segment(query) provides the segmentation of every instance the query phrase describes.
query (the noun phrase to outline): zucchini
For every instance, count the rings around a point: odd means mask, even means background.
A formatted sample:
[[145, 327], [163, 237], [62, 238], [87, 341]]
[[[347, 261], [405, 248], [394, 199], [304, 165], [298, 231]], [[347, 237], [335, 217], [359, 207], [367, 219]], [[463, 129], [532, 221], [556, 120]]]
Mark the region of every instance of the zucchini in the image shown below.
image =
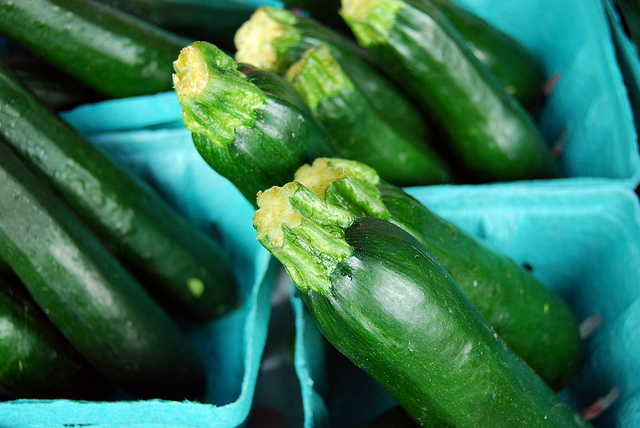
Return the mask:
[[254, 205], [257, 192], [287, 182], [301, 165], [315, 158], [333, 152], [329, 139], [323, 129], [318, 125], [301, 96], [283, 77], [247, 64], [237, 63], [213, 44], [199, 41], [182, 50], [175, 64], [174, 85], [183, 113], [183, 121], [192, 134], [194, 144], [200, 154], [212, 168], [236, 186], [243, 196]]
[[[195, 0], [97, 0], [98, 2], [109, 5], [134, 16], [173, 33], [185, 36], [195, 40], [205, 40], [227, 49], [233, 49], [233, 34], [252, 14], [256, 6], [250, 2], [234, 0], [201, 1]], [[266, 1], [259, 1], [260, 5]]]
[[0, 275], [0, 391], [13, 398], [53, 398], [92, 399], [100, 397], [107, 390], [106, 383], [84, 359], [77, 352], [55, 327], [29, 295], [24, 286], [14, 274]]
[[517, 40], [488, 22], [478, 15], [450, 0], [430, 0], [460, 34], [475, 57], [490, 70], [493, 75], [501, 82], [507, 93], [511, 95], [531, 113], [537, 112], [542, 106], [545, 100], [544, 88], [545, 78], [545, 72], [540, 62]]
[[267, 7], [263, 7], [256, 10], [249, 20], [242, 25], [235, 35], [236, 61], [251, 64], [259, 68], [283, 75], [309, 48], [322, 44], [328, 46], [334, 56], [362, 94], [379, 114], [405, 133], [430, 142], [432, 130], [422, 114], [400, 89], [383, 74], [369, 53], [352, 40], [329, 27], [312, 19], [296, 15], [291, 11]]
[[92, 88], [108, 97], [124, 97], [150, 94], [171, 90], [171, 78], [172, 64], [181, 49], [189, 43], [190, 39], [171, 34], [116, 10], [89, 0], [0, 0], [0, 33], [33, 52], [82, 81]]
[[5, 53], [0, 56], [0, 62], [13, 71], [16, 78], [46, 105], [56, 112], [68, 110], [83, 104], [98, 102], [104, 100], [104, 97], [71, 76], [38, 57], [25, 53], [17, 54]]
[[187, 336], [84, 225], [78, 217], [40, 180], [21, 161], [4, 142], [0, 141], [0, 199], [2, 206], [0, 213], [0, 257], [8, 263], [23, 283], [37, 304], [75, 348], [101, 373], [124, 391], [138, 398], [201, 399], [206, 389], [204, 364]]
[[453, 180], [453, 172], [447, 162], [424, 140], [415, 135], [406, 133], [375, 111], [344, 70], [326, 45], [321, 44], [309, 49], [298, 62], [287, 71], [286, 77], [304, 98], [315, 117], [326, 129], [334, 143], [333, 147], [337, 156], [363, 162], [376, 169], [383, 179], [398, 186], [409, 186], [447, 183]]
[[457, 31], [429, 0], [343, 0], [341, 13], [362, 46], [366, 47], [393, 80], [411, 94], [446, 137], [446, 144], [454, 159], [453, 163], [468, 175], [466, 181], [475, 182], [554, 178], [559, 176], [558, 167], [543, 136], [530, 115], [504, 88], [485, 66], [478, 61]]
[[3, 107], [0, 111], [0, 134], [34, 171], [53, 188], [92, 229], [165, 308], [173, 314], [202, 319], [210, 319], [228, 312], [238, 303], [237, 282], [228, 257], [218, 242], [190, 223], [145, 183], [124, 169], [86, 140], [17, 81], [11, 70], [0, 64], [0, 99]]
[[359, 217], [325, 202], [299, 183], [291, 182], [282, 187], [269, 189], [258, 196], [259, 209], [254, 216], [254, 224], [260, 242], [285, 266], [319, 330], [336, 348], [388, 391], [391, 395], [419, 425], [441, 427], [521, 427], [544, 426], [585, 427], [590, 426], [578, 413], [556, 395], [529, 366], [512, 351], [460, 290], [441, 264], [410, 234], [391, 222], [374, 217]]
[[302, 166], [294, 178], [331, 204], [348, 210], [355, 215], [381, 218], [396, 224], [411, 234], [434, 255], [447, 270], [461, 289], [508, 345], [522, 358], [554, 389], [558, 390], [568, 385], [578, 370], [582, 356], [582, 343], [577, 322], [570, 309], [560, 297], [513, 260], [493, 250], [471, 235], [437, 215], [400, 188], [384, 182], [373, 169], [357, 162], [339, 159], [318, 159], [311, 165]]

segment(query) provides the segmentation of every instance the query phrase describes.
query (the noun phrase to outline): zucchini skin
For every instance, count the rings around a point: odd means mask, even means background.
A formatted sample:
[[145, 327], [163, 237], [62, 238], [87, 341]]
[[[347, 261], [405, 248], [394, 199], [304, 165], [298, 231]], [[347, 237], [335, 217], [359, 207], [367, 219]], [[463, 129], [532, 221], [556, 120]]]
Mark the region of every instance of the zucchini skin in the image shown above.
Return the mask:
[[326, 45], [319, 45], [308, 50], [301, 60], [292, 66], [286, 76], [306, 101], [315, 117], [324, 127], [330, 135], [334, 150], [339, 157], [356, 160], [367, 164], [375, 168], [384, 180], [399, 186], [409, 186], [447, 183], [453, 181], [453, 171], [447, 162], [425, 141], [413, 135], [408, 135], [378, 113], [369, 103], [342, 68]]
[[204, 365], [199, 355], [187, 337], [174, 322], [56, 195], [26, 167], [7, 145], [0, 141], [0, 199], [2, 206], [0, 213], [0, 257], [9, 264], [40, 308], [72, 344], [97, 370], [123, 390], [137, 398], [200, 399], [206, 390]]
[[20, 281], [13, 273], [0, 275], [0, 351], [0, 390], [13, 398], [50, 398], [95, 399], [106, 396], [107, 384], [88, 364], [54, 326], [29, 295]]
[[321, 45], [329, 47], [333, 55], [361, 93], [379, 114], [407, 135], [434, 142], [432, 126], [411, 100], [383, 73], [369, 53], [351, 38], [322, 23], [310, 18], [299, 16], [288, 10], [263, 7], [257, 10], [235, 35], [236, 57], [237, 62], [250, 63], [257, 67], [283, 75], [295, 62], [299, 61], [308, 49]]
[[0, 5], [0, 33], [18, 43], [74, 76], [99, 92], [110, 97], [123, 97], [149, 94], [171, 90], [171, 67], [181, 48], [189, 43], [190, 39], [168, 33], [114, 9], [88, 0], [1, 0]]
[[514, 352], [522, 358], [554, 389], [559, 390], [568, 385], [578, 371], [582, 357], [582, 343], [577, 322], [570, 309], [562, 299], [514, 261], [490, 248], [468, 233], [434, 213], [402, 189], [382, 181], [374, 170], [356, 162], [337, 159], [317, 159], [312, 166], [301, 167], [294, 178], [331, 204], [347, 210], [355, 215], [382, 218], [399, 226], [416, 238], [444, 266], [460, 288]]
[[546, 97], [543, 90], [545, 79], [545, 73], [539, 61], [518, 41], [489, 23], [481, 17], [449, 0], [430, 0], [462, 36], [475, 57], [486, 66], [505, 88], [506, 92], [510, 94], [532, 114], [537, 112], [543, 105]]
[[214, 1], [204, 2], [177, 0], [96, 0], [101, 3], [109, 5], [173, 33], [185, 36], [195, 40], [206, 40], [229, 49], [233, 49], [233, 34], [250, 16], [254, 9], [253, 5], [240, 1]]
[[42, 59], [28, 53], [14, 54], [8, 53], [0, 56], [0, 62], [13, 71], [14, 76], [47, 106], [57, 112], [68, 110], [83, 104], [103, 101], [104, 97], [85, 85], [81, 82]]
[[[475, 58], [460, 35], [429, 0], [381, 0], [370, 2], [370, 13], [363, 19], [345, 12], [344, 6], [342, 14], [361, 44], [366, 47], [391, 78], [409, 94], [413, 94], [415, 100], [443, 133], [454, 164], [467, 174], [466, 182], [483, 182], [555, 178], [559, 176], [559, 169], [541, 133], [530, 115], [515, 99], [506, 92], [495, 76]], [[382, 21], [382, 25], [372, 25], [376, 20]], [[358, 4], [361, 0], [352, 0], [353, 5]]]
[[[194, 144], [203, 159], [218, 173], [232, 182], [245, 198], [255, 206], [257, 193], [272, 186], [286, 183], [299, 166], [315, 158], [333, 152], [328, 136], [315, 120], [304, 101], [292, 86], [282, 76], [244, 63], [237, 63], [213, 45], [206, 42], [195, 42], [182, 51], [176, 65], [176, 89], [183, 112], [184, 124], [191, 130]], [[189, 92], [189, 88], [200, 75], [208, 76], [195, 95]], [[252, 105], [243, 105], [249, 98]]]
[[51, 111], [21, 84], [7, 67], [0, 64], [0, 98], [3, 107], [0, 113], [0, 123], [14, 125], [0, 127], [0, 134], [24, 160], [100, 237], [107, 246], [148, 289], [159, 302], [173, 314], [200, 319], [211, 319], [226, 313], [234, 308], [238, 299], [236, 278], [228, 257], [218, 242], [190, 223], [145, 183], [125, 170], [85, 139], [74, 129]]
[[[324, 204], [300, 183], [290, 183], [282, 189], [284, 202], [269, 196], [259, 198], [260, 209], [253, 218], [260, 242], [281, 261], [289, 273], [319, 330], [342, 353], [384, 387], [390, 394], [420, 426], [432, 427], [525, 426], [590, 427], [579, 414], [557, 396], [532, 369], [509, 348], [461, 291], [440, 263], [410, 234], [389, 221], [370, 217], [349, 218], [348, 212]], [[284, 217], [282, 225], [269, 226], [274, 215]], [[283, 235], [281, 239], [276, 236], [279, 229]]]

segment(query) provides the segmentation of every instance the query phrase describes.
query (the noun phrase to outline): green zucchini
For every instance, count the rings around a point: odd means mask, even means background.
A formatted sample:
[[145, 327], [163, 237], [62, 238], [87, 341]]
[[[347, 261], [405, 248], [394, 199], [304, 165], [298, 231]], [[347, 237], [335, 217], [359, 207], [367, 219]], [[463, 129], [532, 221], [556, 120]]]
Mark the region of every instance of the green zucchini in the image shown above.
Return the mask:
[[227, 49], [233, 49], [233, 34], [251, 15], [256, 7], [252, 2], [232, 0], [203, 1], [195, 0], [96, 0], [102, 3], [109, 5], [173, 33], [185, 36], [195, 40], [205, 40]]
[[109, 97], [123, 97], [149, 94], [171, 90], [171, 80], [172, 64], [181, 49], [189, 43], [190, 39], [171, 34], [116, 10], [89, 0], [0, 0], [0, 33], [33, 52], [82, 81], [95, 90]]
[[195, 318], [208, 319], [224, 314], [235, 307], [238, 296], [235, 275], [228, 257], [218, 242], [190, 223], [145, 183], [124, 169], [86, 140], [17, 81], [11, 70], [0, 64], [0, 99], [3, 107], [0, 111], [0, 134], [34, 171], [56, 191], [101, 238], [104, 242], [165, 308], [174, 314]]
[[104, 396], [107, 389], [106, 383], [62, 335], [35, 303], [16, 276], [7, 274], [0, 277], [0, 391], [13, 398], [55, 398], [92, 399]]
[[327, 46], [322, 44], [309, 49], [286, 73], [286, 77], [304, 98], [317, 120], [324, 125], [331, 138], [336, 155], [343, 158], [358, 160], [375, 168], [383, 179], [398, 186], [409, 186], [447, 183], [453, 181], [453, 171], [447, 162], [424, 140], [415, 135], [406, 133], [376, 111], [358, 89]]
[[137, 398], [202, 399], [206, 389], [204, 364], [187, 336], [84, 225], [78, 217], [40, 180], [27, 167], [4, 142], [0, 141], [0, 255], [19, 277], [37, 304], [74, 347], [101, 373], [124, 391]]
[[410, 233], [436, 257], [454, 279], [460, 288], [511, 348], [522, 358], [555, 390], [567, 386], [579, 368], [582, 355], [582, 343], [577, 322], [570, 309], [560, 297], [513, 260], [493, 250], [471, 235], [437, 215], [400, 188], [384, 182], [373, 169], [357, 162], [339, 159], [318, 159], [311, 165], [302, 166], [294, 178], [332, 204], [348, 210], [358, 216], [376, 217], [390, 221]]
[[545, 72], [539, 60], [533, 55], [517, 40], [494, 26], [478, 15], [450, 0], [430, 0], [460, 34], [475, 57], [490, 70], [493, 75], [501, 82], [507, 93], [511, 95], [531, 113], [537, 112], [542, 106], [545, 100], [544, 86], [545, 80]]
[[348, 29], [338, 13], [340, 6], [340, 0], [326, 0], [322, 1], [308, 0], [283, 0], [282, 3], [287, 7], [293, 10], [300, 9], [307, 12], [315, 19], [342, 32], [348, 32]]
[[44, 103], [56, 112], [69, 110], [80, 105], [102, 101], [105, 97], [97, 93], [76, 79], [52, 65], [48, 62], [28, 53], [5, 53], [0, 56], [0, 61], [12, 70], [17, 79]]
[[428, 114], [446, 138], [446, 144], [458, 166], [466, 173], [468, 181], [475, 182], [554, 178], [559, 176], [558, 167], [543, 136], [530, 115], [504, 88], [485, 66], [481, 64], [466, 45], [462, 37], [429, 0], [344, 0], [341, 13], [362, 46], [366, 47], [393, 80], [404, 88]]
[[327, 153], [333, 153], [328, 136], [315, 120], [301, 96], [283, 77], [247, 64], [240, 64], [212, 44], [205, 42], [195, 42], [183, 50], [175, 63], [174, 85], [183, 113], [183, 119], [186, 126], [192, 133], [194, 144], [203, 158], [214, 170], [227, 179], [254, 205], [257, 192], [275, 185], [285, 184], [302, 164]]
[[431, 126], [423, 115], [406, 95], [382, 73], [369, 53], [352, 40], [329, 27], [312, 19], [296, 15], [291, 11], [267, 7], [263, 7], [256, 10], [249, 20], [242, 25], [235, 35], [236, 61], [251, 64], [259, 68], [283, 75], [309, 48], [322, 44], [330, 48], [333, 55], [362, 94], [378, 113], [409, 135], [432, 142], [432, 133]]
[[275, 187], [260, 194], [254, 221], [259, 241], [285, 266], [319, 330], [336, 348], [388, 391], [391, 395], [419, 425], [439, 427], [525, 427], [542, 426], [585, 427], [590, 426], [578, 413], [556, 395], [529, 366], [512, 351], [460, 290], [448, 273], [426, 248], [410, 234], [391, 222], [373, 217], [359, 217], [325, 202], [299, 183], [291, 182], [282, 187]]

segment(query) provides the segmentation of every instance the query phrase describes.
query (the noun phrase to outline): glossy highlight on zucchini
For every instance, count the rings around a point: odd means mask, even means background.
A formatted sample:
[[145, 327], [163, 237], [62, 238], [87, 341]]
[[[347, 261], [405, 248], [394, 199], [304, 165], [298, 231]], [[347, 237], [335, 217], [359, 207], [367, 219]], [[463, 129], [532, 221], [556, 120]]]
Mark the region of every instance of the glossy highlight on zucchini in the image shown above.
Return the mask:
[[476, 59], [461, 36], [430, 0], [343, 0], [341, 14], [354, 33], [359, 43], [370, 52], [391, 79], [411, 95], [446, 138], [446, 146], [452, 155], [452, 163], [458, 166], [468, 182], [485, 182], [556, 178], [561, 174], [546, 141], [531, 116], [513, 96], [509, 95], [490, 70]]
[[129, 172], [94, 146], [47, 107], [20, 83], [9, 68], [0, 63], [0, 124], [0, 134], [23, 159], [100, 237], [105, 244], [165, 308], [173, 314], [200, 319], [211, 319], [222, 315], [235, 308], [238, 298], [236, 277], [228, 256], [218, 241], [189, 222], [148, 185]]
[[399, 226], [411, 234], [434, 255], [447, 270], [460, 288], [514, 352], [522, 358], [554, 389], [561, 389], [569, 384], [580, 366], [582, 355], [582, 344], [577, 321], [567, 304], [555, 293], [513, 260], [493, 250], [465, 231], [434, 213], [402, 189], [384, 182], [373, 168], [357, 162], [341, 159], [318, 159], [311, 165], [302, 166], [294, 177], [317, 195], [331, 204], [347, 210], [357, 216], [385, 219]]
[[106, 96], [113, 97], [137, 96], [171, 90], [171, 79], [172, 63], [182, 47], [190, 43], [190, 39], [169, 33], [110, 7], [88, 0], [0, 0], [0, 33], [72, 75]]
[[254, 223], [259, 241], [284, 265], [319, 330], [337, 349], [383, 386], [419, 425], [443, 427], [514, 427], [547, 426], [586, 427], [590, 426], [577, 412], [555, 394], [533, 370], [509, 348], [457, 286], [452, 278], [431, 253], [409, 233], [389, 221], [371, 217], [359, 217], [323, 201], [300, 183], [291, 182], [282, 187], [274, 187], [260, 194]]
[[286, 74], [287, 78], [304, 98], [315, 117], [324, 127], [330, 135], [334, 150], [338, 157], [356, 160], [372, 166], [387, 181], [399, 186], [411, 186], [447, 183], [453, 181], [454, 173], [450, 165], [429, 145], [430, 139], [422, 139], [413, 134], [409, 134], [375, 110], [359, 90], [326, 45], [322, 44], [309, 49], [300, 60], [291, 66]]
[[85, 226], [79, 218], [42, 181], [38, 179], [9, 147], [0, 140], [0, 257], [10, 265], [36, 303], [69, 341], [101, 374], [134, 398], [161, 398], [173, 400], [202, 399], [206, 390], [206, 371], [200, 356], [187, 336], [142, 287]]
[[239, 63], [211, 43], [197, 41], [183, 49], [174, 65], [174, 87], [182, 108], [184, 125], [191, 131], [194, 144], [201, 156], [214, 170], [234, 184], [246, 199], [254, 205], [257, 193], [274, 185], [281, 185], [287, 182], [299, 166], [318, 157], [334, 153], [327, 135], [313, 117], [308, 107], [292, 85], [279, 75], [247, 64]]

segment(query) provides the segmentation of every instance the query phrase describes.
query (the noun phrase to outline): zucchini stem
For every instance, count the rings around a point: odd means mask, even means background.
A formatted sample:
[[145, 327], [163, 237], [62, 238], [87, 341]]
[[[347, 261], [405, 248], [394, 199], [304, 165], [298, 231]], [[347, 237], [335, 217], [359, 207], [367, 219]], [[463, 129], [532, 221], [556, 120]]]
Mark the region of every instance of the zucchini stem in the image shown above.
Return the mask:
[[259, 207], [254, 216], [254, 226], [258, 233], [258, 241], [281, 262], [299, 289], [304, 292], [312, 290], [324, 294], [331, 288], [330, 275], [338, 263], [352, 254], [353, 250], [344, 237], [344, 230], [354, 222], [354, 216], [345, 210], [329, 205], [300, 183], [290, 182], [281, 187], [275, 186], [258, 194], [257, 201]]
[[193, 133], [205, 133], [217, 146], [226, 147], [232, 143], [237, 129], [243, 126], [252, 126], [255, 121], [254, 110], [266, 102], [266, 95], [240, 71], [235, 60], [210, 43], [197, 41], [182, 49], [174, 65], [173, 81], [175, 90], [182, 108], [184, 125]]
[[381, 181], [379, 176], [375, 170], [362, 163], [350, 160], [334, 158], [318, 158], [310, 165], [304, 165], [295, 172], [295, 180], [299, 182], [311, 190], [319, 197], [326, 200], [330, 204], [343, 207], [355, 215], [361, 217], [374, 217], [384, 219], [389, 219], [388, 209], [382, 200], [377, 186]]

